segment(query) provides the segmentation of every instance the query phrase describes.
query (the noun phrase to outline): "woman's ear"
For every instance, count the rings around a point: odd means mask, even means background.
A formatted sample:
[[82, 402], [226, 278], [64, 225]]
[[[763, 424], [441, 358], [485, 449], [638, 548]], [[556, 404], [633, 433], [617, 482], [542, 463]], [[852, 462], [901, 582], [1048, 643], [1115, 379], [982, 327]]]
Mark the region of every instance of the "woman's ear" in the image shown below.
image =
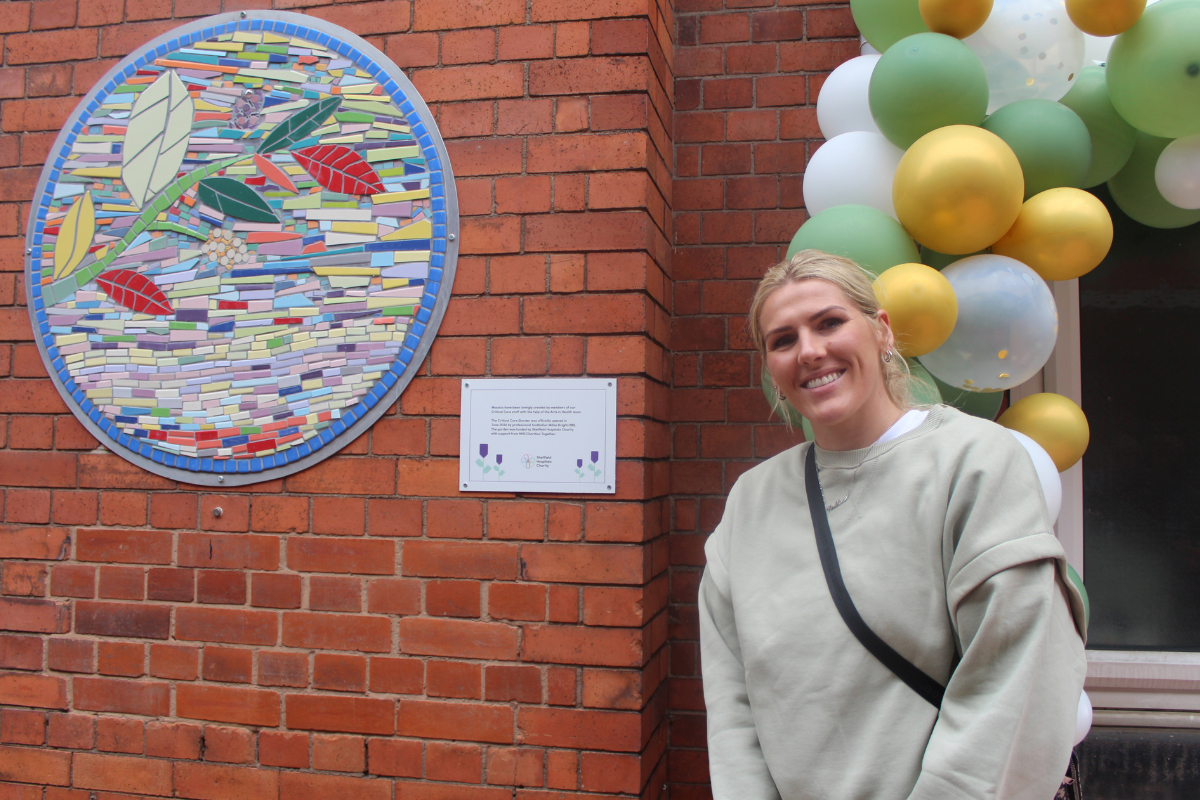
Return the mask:
[[880, 344], [884, 352], [895, 349], [895, 339], [894, 334], [890, 326], [890, 320], [887, 312], [884, 308], [880, 308], [877, 315], [877, 319], [881, 325], [879, 330], [880, 338]]

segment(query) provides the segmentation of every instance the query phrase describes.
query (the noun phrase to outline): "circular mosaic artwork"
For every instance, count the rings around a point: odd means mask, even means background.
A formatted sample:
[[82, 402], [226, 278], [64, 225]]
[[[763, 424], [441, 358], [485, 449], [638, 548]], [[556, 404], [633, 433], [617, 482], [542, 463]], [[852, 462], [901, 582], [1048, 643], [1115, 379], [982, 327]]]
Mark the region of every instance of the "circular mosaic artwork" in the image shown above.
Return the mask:
[[36, 338], [49, 371], [72, 410], [105, 446], [152, 472], [195, 483], [243, 484], [288, 475], [332, 454], [363, 431], [395, 401], [428, 350], [449, 297], [457, 251], [457, 206], [447, 153], [427, 107], [399, 69], [377, 50], [344, 29], [294, 13], [248, 12], [210, 17], [174, 30], [127, 57], [84, 98], [52, 149], [34, 199], [27, 241], [27, 292]]

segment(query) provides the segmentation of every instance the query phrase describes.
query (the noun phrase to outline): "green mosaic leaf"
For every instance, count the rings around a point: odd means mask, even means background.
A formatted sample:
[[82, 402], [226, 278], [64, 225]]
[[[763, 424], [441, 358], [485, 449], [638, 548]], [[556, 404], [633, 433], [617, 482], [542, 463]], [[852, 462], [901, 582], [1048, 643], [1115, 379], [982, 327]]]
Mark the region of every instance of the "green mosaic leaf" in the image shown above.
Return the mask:
[[320, 101], [296, 112], [282, 122], [264, 138], [257, 148], [258, 153], [263, 154], [290, 147], [309, 136], [329, 118], [342, 102], [341, 96], [334, 96]]
[[197, 187], [199, 199], [204, 203], [221, 212], [237, 218], [252, 222], [269, 223], [279, 222], [278, 218], [265, 200], [252, 189], [234, 179], [223, 177], [212, 177], [200, 181]]

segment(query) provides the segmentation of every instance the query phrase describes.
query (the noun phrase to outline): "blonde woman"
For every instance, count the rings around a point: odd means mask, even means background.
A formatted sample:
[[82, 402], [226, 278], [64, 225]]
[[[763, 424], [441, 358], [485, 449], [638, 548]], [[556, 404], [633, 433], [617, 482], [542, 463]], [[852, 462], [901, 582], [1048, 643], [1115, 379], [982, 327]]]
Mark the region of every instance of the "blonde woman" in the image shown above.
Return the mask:
[[[777, 392], [810, 421], [816, 439], [779, 454], [741, 476], [729, 495], [722, 521], [706, 545], [707, 565], [699, 592], [703, 676], [713, 794], [717, 800], [771, 798], [837, 800], [1052, 800], [1067, 767], [1085, 670], [1082, 599], [1062, 577], [1066, 561], [1049, 521], [1033, 464], [1017, 440], [1000, 427], [945, 406], [913, 409], [906, 371], [884, 311], [876, 303], [868, 275], [850, 260], [805, 250], [766, 273], [753, 300], [748, 322]], [[936, 698], [920, 693], [864, 646], [833, 599], [835, 581], [822, 566], [814, 520], [826, 518], [843, 586], [864, 624], [935, 687]], [[815, 491], [811, 505], [805, 467], [811, 450]]]

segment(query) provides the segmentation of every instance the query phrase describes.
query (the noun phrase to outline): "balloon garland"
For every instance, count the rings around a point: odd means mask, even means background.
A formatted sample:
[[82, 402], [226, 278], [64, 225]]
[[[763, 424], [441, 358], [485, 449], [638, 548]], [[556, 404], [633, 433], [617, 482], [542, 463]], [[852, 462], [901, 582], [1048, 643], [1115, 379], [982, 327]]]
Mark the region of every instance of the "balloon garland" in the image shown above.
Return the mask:
[[[1086, 189], [1106, 183], [1114, 201], [1129, 217], [1148, 226], [1171, 229], [1200, 222], [1200, 19], [1200, 0], [851, 0], [851, 10], [870, 52], [834, 69], [817, 98], [817, 119], [827, 142], [814, 154], [804, 177], [804, 196], [811, 218], [795, 233], [787, 255], [809, 247], [850, 257], [875, 274], [880, 304], [889, 312], [901, 351], [915, 374], [929, 375], [919, 392], [983, 417], [995, 417], [1004, 392], [1041, 371], [1057, 340], [1057, 310], [1046, 282], [1075, 279], [1100, 265], [1113, 241], [1113, 222], [1104, 204]], [[1077, 463], [1087, 445], [1088, 427], [1082, 409], [1065, 397], [1045, 392], [1017, 402], [997, 421], [1017, 432], [1042, 466], [1052, 461], [1060, 472]]]

